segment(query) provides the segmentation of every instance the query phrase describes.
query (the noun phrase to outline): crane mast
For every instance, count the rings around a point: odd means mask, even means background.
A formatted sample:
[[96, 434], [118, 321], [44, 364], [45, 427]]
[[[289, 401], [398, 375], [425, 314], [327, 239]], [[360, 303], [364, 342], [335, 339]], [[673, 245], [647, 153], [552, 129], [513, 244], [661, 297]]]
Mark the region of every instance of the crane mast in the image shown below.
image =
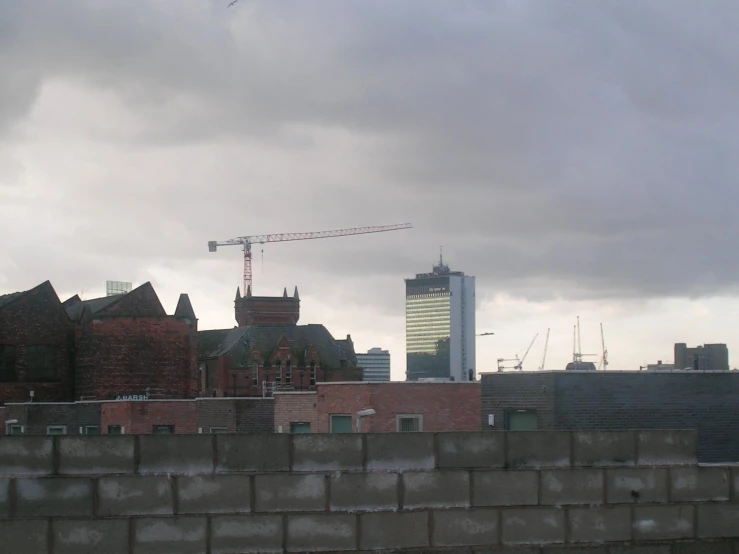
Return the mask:
[[209, 252], [216, 252], [219, 246], [232, 246], [237, 245], [242, 246], [244, 253], [244, 269], [243, 274], [244, 294], [252, 285], [253, 280], [252, 271], [252, 262], [251, 245], [256, 244], [263, 244], [271, 242], [281, 242], [307, 240], [384, 232], [413, 228], [410, 223], [382, 226], [374, 226], [311, 232], [244, 236], [222, 241], [208, 241]]

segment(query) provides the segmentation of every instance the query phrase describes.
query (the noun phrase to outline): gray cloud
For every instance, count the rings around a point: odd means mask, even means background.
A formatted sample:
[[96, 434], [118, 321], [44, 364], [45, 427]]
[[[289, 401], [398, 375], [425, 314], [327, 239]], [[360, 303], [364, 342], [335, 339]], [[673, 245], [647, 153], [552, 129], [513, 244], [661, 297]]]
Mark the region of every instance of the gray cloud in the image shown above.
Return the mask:
[[[531, 298], [571, 298], [697, 296], [736, 291], [739, 263], [731, 253], [739, 228], [733, 209], [739, 199], [737, 149], [739, 70], [734, 54], [738, 47], [739, 6], [721, 1], [574, 2], [545, 4], [530, 2], [246, 1], [226, 10], [227, 1], [88, 2], [11, 2], [0, 14], [0, 133], [6, 145], [34, 142], [39, 130], [26, 122], [54, 82], [103, 96], [111, 117], [92, 117], [86, 104], [75, 106], [89, 141], [37, 160], [65, 191], [40, 238], [55, 237], [55, 225], [70, 230], [58, 244], [58, 264], [73, 258], [91, 280], [115, 268], [166, 260], [176, 265], [207, 256], [205, 240], [247, 233], [282, 232], [413, 221], [416, 229], [402, 234], [310, 243], [310, 248], [274, 247], [274, 256], [293, 268], [338, 276], [376, 275], [379, 279], [426, 270], [442, 243], [457, 266], [480, 277], [482, 284]], [[7, 200], [23, 160], [0, 157], [0, 199]], [[6, 248], [17, 267], [36, 265], [19, 244]], [[0, 268], [11, 282], [20, 282], [27, 274]], [[79, 167], [67, 168], [69, 155], [79, 156]]]

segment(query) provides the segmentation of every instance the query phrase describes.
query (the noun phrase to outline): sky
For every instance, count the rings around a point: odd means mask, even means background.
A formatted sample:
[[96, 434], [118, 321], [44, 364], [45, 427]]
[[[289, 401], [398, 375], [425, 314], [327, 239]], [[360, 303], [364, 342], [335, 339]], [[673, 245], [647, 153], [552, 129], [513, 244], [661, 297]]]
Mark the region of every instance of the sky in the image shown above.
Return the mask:
[[611, 370], [633, 370], [658, 360], [672, 361], [673, 343], [725, 342], [739, 357], [739, 258], [736, 254], [739, 162], [739, 3], [716, 0], [573, 0], [566, 2], [463, 0], [240, 0], [229, 8], [229, 0], [40, 0], [0, 3], [0, 294], [27, 289], [49, 279], [62, 300], [77, 293], [86, 299], [104, 295], [106, 280], [152, 282], [167, 310], [173, 312], [180, 292], [189, 293], [202, 329], [233, 327], [233, 297], [241, 282], [242, 254], [237, 246], [208, 253], [207, 242], [246, 235], [311, 231], [411, 222], [413, 230], [254, 247], [254, 293], [275, 296], [299, 286], [302, 323], [324, 323], [337, 339], [350, 333], [359, 352], [377, 346], [391, 350], [394, 380], [405, 372], [404, 278], [432, 270], [441, 246], [450, 267], [477, 277], [477, 332], [495, 332], [477, 341], [477, 371], [495, 371], [497, 359], [521, 356], [538, 333], [523, 369], [542, 366], [546, 329], [550, 330], [545, 369], [562, 369], [572, 357], [574, 323], [580, 316], [583, 354], [599, 354], [602, 322]]

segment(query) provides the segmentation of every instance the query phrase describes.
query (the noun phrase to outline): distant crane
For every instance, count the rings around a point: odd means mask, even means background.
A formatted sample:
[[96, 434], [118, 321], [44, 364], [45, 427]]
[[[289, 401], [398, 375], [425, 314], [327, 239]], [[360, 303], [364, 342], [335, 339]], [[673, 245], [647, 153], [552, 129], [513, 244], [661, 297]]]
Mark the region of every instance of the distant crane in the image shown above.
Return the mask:
[[514, 368], [520, 371], [522, 370], [522, 365], [531, 349], [538, 336], [538, 332], [536, 334], [529, 345], [523, 357], [520, 361]]
[[[522, 365], [525, 360], [535, 341], [538, 336], [538, 332], [532, 340], [524, 354], [522, 358], [519, 359], [518, 355], [513, 359], [504, 359], [500, 358], [497, 360], [498, 366], [498, 371], [500, 372], [506, 369], [513, 369], [521, 371], [522, 369]], [[506, 362], [511, 362], [513, 361], [518, 362], [512, 366], [504, 366], [503, 364]]]
[[548, 342], [550, 333], [550, 328], [548, 328], [547, 331], [545, 342], [544, 350], [541, 364], [539, 368], [540, 371], [545, 369], [545, 365], [546, 359], [548, 346]]
[[603, 370], [607, 370], [608, 363], [608, 352], [605, 345], [603, 328], [603, 324], [601, 322], [600, 326], [602, 346], [602, 354], [599, 366], [599, 370], [602, 366]]
[[409, 223], [391, 225], [353, 228], [315, 232], [244, 236], [222, 241], [208, 241], [209, 252], [216, 252], [218, 246], [224, 246], [239, 245], [243, 247], [244, 255], [244, 271], [243, 275], [244, 295], [252, 285], [252, 262], [251, 245], [256, 244], [262, 244], [270, 242], [277, 242], [294, 241], [357, 235], [400, 230], [413, 228]]

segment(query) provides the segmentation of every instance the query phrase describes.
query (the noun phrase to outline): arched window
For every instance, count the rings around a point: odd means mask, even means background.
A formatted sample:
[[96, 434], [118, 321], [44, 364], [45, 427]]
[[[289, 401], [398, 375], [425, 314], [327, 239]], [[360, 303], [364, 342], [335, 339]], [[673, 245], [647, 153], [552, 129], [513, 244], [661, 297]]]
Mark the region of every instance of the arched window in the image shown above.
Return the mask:
[[285, 384], [287, 385], [291, 385], [292, 383], [292, 368], [291, 361], [289, 358], [286, 362], [285, 371]]
[[279, 385], [282, 383], [282, 368], [281, 361], [277, 360], [274, 363], [274, 365], [276, 372], [275, 382]]

